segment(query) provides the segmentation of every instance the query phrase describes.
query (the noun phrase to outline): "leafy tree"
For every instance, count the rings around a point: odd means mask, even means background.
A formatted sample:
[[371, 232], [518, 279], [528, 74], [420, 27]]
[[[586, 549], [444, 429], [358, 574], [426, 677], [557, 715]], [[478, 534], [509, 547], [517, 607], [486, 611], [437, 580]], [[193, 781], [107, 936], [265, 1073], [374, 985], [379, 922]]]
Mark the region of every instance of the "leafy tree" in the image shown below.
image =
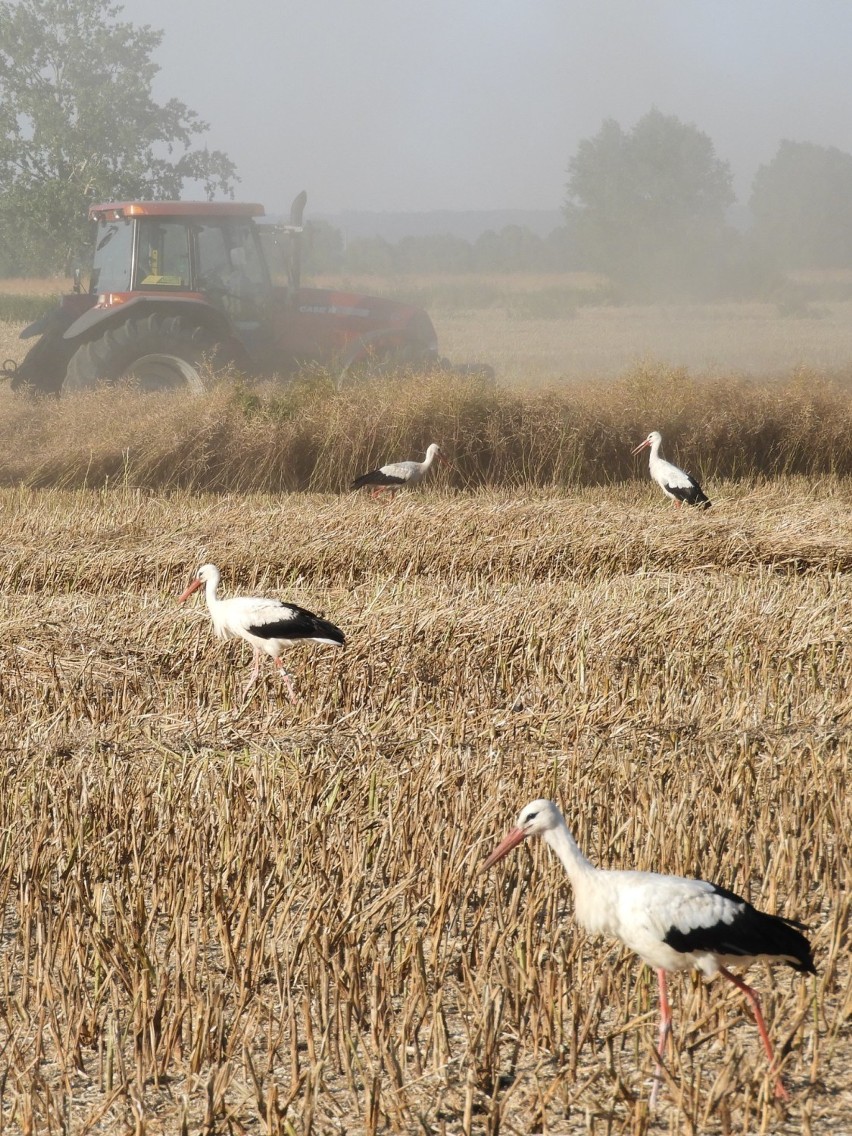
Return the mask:
[[754, 179], [750, 201], [754, 237], [767, 256], [774, 256], [782, 268], [852, 268], [852, 156], [836, 148], [783, 140], [773, 160], [760, 167]]
[[451, 234], [433, 234], [422, 236], [405, 236], [397, 242], [394, 255], [396, 270], [405, 273], [427, 273], [436, 272], [463, 273], [469, 271], [471, 266], [471, 247], [469, 242]]
[[369, 275], [391, 276], [396, 270], [395, 248], [384, 238], [375, 236], [367, 238], [356, 238], [349, 242], [345, 250], [344, 265], [347, 271]]
[[583, 266], [581, 260], [574, 226], [563, 225], [554, 229], [544, 238], [545, 268], [549, 271], [559, 272], [580, 270]]
[[716, 157], [712, 140], [694, 126], [652, 109], [627, 133], [613, 119], [604, 122], [597, 136], [583, 141], [569, 164], [565, 212], [568, 223], [575, 229], [579, 253], [584, 266], [606, 272], [629, 292], [645, 294], [706, 290], [708, 276], [705, 268], [713, 263], [717, 247], [725, 231], [725, 211], [735, 201], [729, 164]]
[[151, 58], [162, 40], [162, 31], [119, 21], [121, 6], [108, 0], [0, 0], [0, 266], [8, 272], [41, 272], [62, 268], [87, 242], [87, 207], [99, 199], [180, 197], [185, 180], [201, 182], [208, 197], [218, 192], [231, 193], [236, 168], [223, 152], [192, 148], [194, 140], [208, 130], [208, 125], [176, 98], [159, 105], [152, 97], [152, 82], [159, 69]]
[[498, 233], [493, 230], [489, 230], [479, 236], [474, 244], [475, 265], [481, 271], [507, 272], [520, 271], [544, 271], [547, 267], [547, 260], [542, 239], [528, 227], [511, 224], [506, 226]]

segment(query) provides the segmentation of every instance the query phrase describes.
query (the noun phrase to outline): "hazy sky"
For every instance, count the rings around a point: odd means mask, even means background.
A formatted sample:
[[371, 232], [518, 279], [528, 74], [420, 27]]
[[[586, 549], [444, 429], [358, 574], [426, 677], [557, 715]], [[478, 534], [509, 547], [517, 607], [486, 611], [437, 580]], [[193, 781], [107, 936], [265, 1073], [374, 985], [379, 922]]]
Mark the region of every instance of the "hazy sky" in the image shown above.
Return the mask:
[[653, 106], [695, 125], [712, 137], [718, 155], [732, 164], [739, 199], [746, 200], [756, 167], [773, 156], [782, 137], [852, 150], [852, 4], [845, 0], [304, 0], [148, 0], [125, 8], [124, 18], [164, 29], [156, 96], [180, 98], [211, 124], [208, 143], [229, 153], [243, 178], [237, 196], [279, 212], [302, 187], [309, 191], [309, 213], [354, 210], [410, 211], [520, 208], [555, 209], [563, 203], [566, 166], [581, 139], [595, 135], [606, 117], [628, 129]]

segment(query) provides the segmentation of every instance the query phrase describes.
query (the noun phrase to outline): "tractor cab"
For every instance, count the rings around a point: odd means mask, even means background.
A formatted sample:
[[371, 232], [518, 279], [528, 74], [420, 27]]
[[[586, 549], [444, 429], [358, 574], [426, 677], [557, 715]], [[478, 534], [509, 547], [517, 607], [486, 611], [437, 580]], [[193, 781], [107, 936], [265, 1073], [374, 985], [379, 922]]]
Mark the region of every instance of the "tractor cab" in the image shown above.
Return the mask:
[[222, 309], [237, 328], [248, 335], [263, 322], [271, 284], [253, 217], [264, 215], [261, 205], [154, 202], [150, 203], [111, 203], [91, 210], [97, 227], [89, 292], [100, 297], [145, 293], [163, 296], [179, 294], [201, 296]]

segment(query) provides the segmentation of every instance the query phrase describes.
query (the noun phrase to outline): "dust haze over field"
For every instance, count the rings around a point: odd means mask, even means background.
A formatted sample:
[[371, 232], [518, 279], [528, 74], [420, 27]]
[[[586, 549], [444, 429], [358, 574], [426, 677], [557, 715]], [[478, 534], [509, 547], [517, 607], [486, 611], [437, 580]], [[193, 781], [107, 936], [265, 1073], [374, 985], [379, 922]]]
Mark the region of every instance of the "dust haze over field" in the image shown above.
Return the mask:
[[611, 116], [628, 128], [653, 106], [698, 126], [714, 140], [718, 154], [733, 165], [738, 197], [745, 202], [756, 168], [771, 157], [782, 137], [852, 150], [852, 128], [848, 113], [848, 57], [852, 36], [852, 11], [846, 5], [787, 0], [685, 5], [676, 0], [607, 0], [586, 4], [543, 0], [534, 6], [514, 0], [496, 6], [481, 0], [460, 6], [445, 0], [420, 8], [387, 0], [327, 4], [323, 20], [308, 6], [247, 2], [226, 36], [201, 0], [148, 0], [143, 18], [164, 31], [158, 93], [183, 99], [211, 123], [210, 144], [228, 151], [243, 175], [239, 195], [282, 210], [296, 191], [307, 187], [313, 209], [325, 213], [349, 209], [410, 211], [518, 208], [555, 209], [562, 204], [566, 164], [580, 140], [591, 135]]
[[[610, 304], [603, 302], [606, 280], [590, 273], [401, 277], [317, 276], [309, 281], [322, 287], [338, 287], [405, 300], [426, 307], [436, 328], [441, 353], [455, 362], [478, 361], [494, 368], [500, 386], [533, 388], [579, 380], [583, 382], [616, 379], [638, 368], [653, 372], [655, 367], [685, 369], [694, 377], [787, 380], [800, 369], [836, 378], [848, 375], [852, 360], [852, 273], [801, 275], [797, 285], [773, 299], [709, 304]], [[11, 305], [18, 293], [32, 298], [33, 315], [70, 284], [62, 279], [0, 280], [0, 304], [7, 293]], [[17, 338], [24, 324], [19, 317], [17, 323], [0, 323], [0, 357], [20, 363], [34, 341]]]

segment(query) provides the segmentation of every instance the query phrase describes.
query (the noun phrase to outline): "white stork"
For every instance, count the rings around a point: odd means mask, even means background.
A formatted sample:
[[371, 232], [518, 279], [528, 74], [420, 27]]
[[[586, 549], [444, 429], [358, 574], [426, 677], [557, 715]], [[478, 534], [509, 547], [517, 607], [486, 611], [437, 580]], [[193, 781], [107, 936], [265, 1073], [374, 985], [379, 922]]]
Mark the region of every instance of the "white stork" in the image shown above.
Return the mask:
[[287, 644], [298, 640], [309, 640], [342, 646], [346, 643], [343, 632], [333, 624], [294, 604], [287, 604], [275, 599], [239, 596], [221, 600], [216, 597], [221, 577], [218, 568], [211, 563], [200, 567], [191, 583], [178, 599], [183, 603], [198, 589], [205, 585], [206, 600], [216, 635], [224, 639], [239, 637], [252, 645], [254, 653], [254, 665], [245, 690], [249, 690], [258, 677], [261, 652], [268, 654], [282, 673], [291, 701], [296, 701], [292, 679], [283, 666], [281, 656]]
[[432, 442], [427, 449], [424, 461], [420, 462], [411, 460], [392, 463], [373, 470], [358, 477], [351, 483], [351, 489], [355, 490], [368, 486], [372, 487], [371, 497], [386, 491], [394, 492], [404, 487], [415, 487], [423, 480], [436, 460], [450, 464], [444, 456], [439, 445]]
[[661, 457], [659, 452], [662, 442], [661, 434], [657, 431], [652, 431], [645, 440], [630, 452], [635, 455], [645, 448], [650, 447], [649, 465], [650, 475], [660, 486], [666, 495], [672, 499], [679, 508], [684, 503], [704, 509], [711, 508], [711, 503], [694, 477]]
[[[667, 972], [696, 968], [709, 978], [719, 973], [743, 992], [751, 1004], [762, 1042], [772, 1071], [774, 1053], [755, 991], [726, 968], [730, 965], [750, 965], [755, 959], [787, 963], [799, 972], [816, 973], [809, 943], [796, 921], [760, 912], [745, 900], [726, 889], [704, 881], [648, 872], [597, 869], [581, 852], [555, 803], [541, 798], [524, 807], [514, 828], [486, 859], [482, 870], [488, 869], [529, 836], [541, 836], [561, 860], [575, 892], [575, 920], [590, 933], [614, 935], [648, 965], [657, 969], [661, 1012], [657, 1053], [658, 1063], [650, 1101], [654, 1108], [661, 1075], [660, 1065], [672, 1024], [665, 977]], [[775, 1091], [777, 1098], [788, 1098], [780, 1076], [776, 1072]]]

